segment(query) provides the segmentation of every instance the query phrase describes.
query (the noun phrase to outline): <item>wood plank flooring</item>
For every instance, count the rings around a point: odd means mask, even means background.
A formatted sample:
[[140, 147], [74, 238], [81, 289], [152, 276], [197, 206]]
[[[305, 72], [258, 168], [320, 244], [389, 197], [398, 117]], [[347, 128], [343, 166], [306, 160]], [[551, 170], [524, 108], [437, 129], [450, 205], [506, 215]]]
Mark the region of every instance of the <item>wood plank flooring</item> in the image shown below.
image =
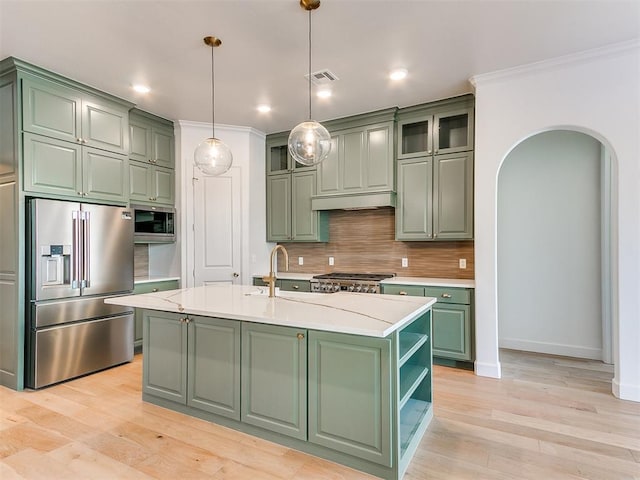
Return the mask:
[[[611, 395], [612, 368], [603, 363], [501, 350], [503, 380], [475, 377], [471, 372], [434, 366], [434, 418], [404, 479], [408, 480], [443, 479], [536, 479], [580, 479], [599, 480], [640, 479], [640, 404], [619, 400]], [[0, 479], [201, 479], [224, 480], [241, 479], [370, 480], [374, 477], [251, 436], [141, 402], [141, 356], [129, 364], [39, 391], [16, 392], [0, 387]]]

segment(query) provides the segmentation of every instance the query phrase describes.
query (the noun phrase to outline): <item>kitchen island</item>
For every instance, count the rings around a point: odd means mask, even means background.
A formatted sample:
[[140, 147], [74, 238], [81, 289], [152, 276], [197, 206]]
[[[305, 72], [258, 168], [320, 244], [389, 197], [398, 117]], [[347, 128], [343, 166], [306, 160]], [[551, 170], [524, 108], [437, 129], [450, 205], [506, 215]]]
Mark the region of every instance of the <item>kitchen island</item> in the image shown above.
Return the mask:
[[401, 479], [432, 417], [431, 340], [431, 307], [436, 299], [425, 297], [401, 297], [347, 293], [327, 294], [286, 292], [270, 299], [263, 287], [223, 285], [193, 288], [114, 298], [108, 302], [143, 309], [143, 400], [245, 432], [388, 479]]

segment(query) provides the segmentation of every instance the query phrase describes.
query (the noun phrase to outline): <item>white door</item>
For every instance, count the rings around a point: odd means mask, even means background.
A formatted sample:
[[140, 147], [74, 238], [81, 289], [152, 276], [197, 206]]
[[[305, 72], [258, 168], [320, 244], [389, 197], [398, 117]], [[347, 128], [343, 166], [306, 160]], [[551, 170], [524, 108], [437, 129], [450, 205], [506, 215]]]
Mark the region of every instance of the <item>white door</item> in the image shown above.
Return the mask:
[[193, 210], [194, 268], [194, 286], [199, 286], [216, 283], [229, 284], [241, 282], [241, 217], [242, 213], [241, 198], [241, 172], [239, 167], [234, 167], [222, 176], [215, 177], [203, 175], [198, 169], [194, 169], [194, 206]]

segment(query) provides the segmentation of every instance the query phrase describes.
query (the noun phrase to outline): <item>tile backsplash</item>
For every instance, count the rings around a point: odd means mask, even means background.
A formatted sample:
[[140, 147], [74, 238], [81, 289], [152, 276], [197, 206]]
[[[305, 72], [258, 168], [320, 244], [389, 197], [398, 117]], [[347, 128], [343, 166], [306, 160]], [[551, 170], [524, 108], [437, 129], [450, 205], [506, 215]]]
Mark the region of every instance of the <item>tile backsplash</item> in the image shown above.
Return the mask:
[[[395, 240], [395, 211], [392, 207], [383, 209], [348, 211], [337, 210], [329, 212], [330, 234], [330, 243], [283, 243], [289, 254], [289, 271], [301, 273], [326, 273], [335, 271], [358, 272], [386, 272], [395, 273], [400, 276], [435, 277], [466, 279], [474, 279], [474, 241], [401, 242]], [[282, 255], [278, 255], [279, 271], [284, 270]], [[466, 259], [466, 269], [459, 268], [459, 259]], [[408, 267], [402, 268], [402, 258], [408, 258]], [[334, 257], [334, 266], [329, 266], [328, 261], [329, 257]], [[303, 265], [298, 265], [298, 257], [303, 257]]]
[[148, 244], [134, 244], [134, 277], [145, 277], [149, 275], [149, 255]]

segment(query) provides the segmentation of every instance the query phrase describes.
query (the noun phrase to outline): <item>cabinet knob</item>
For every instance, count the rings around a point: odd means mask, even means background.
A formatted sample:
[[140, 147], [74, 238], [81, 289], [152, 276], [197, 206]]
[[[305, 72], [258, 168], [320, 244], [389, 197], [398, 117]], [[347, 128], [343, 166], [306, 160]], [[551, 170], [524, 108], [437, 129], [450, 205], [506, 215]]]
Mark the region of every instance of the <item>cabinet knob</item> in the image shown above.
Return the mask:
[[154, 288], [153, 287], [152, 292], [158, 292], [158, 288]]
[[79, 137], [76, 139], [78, 143], [82, 143], [82, 138]]
[[401, 291], [400, 290], [399, 295], [405, 296], [409, 294], [405, 291]]
[[303, 340], [305, 336], [304, 335], [303, 333], [299, 333], [298, 332], [297, 337], [299, 340]]
[[82, 196], [84, 194], [80, 191], [78, 191], [77, 194], [78, 196]]
[[294, 290], [298, 290], [299, 288], [299, 286], [297, 285], [292, 285], [292, 287]]
[[446, 293], [444, 293], [440, 296], [443, 298], [451, 298], [451, 295]]

